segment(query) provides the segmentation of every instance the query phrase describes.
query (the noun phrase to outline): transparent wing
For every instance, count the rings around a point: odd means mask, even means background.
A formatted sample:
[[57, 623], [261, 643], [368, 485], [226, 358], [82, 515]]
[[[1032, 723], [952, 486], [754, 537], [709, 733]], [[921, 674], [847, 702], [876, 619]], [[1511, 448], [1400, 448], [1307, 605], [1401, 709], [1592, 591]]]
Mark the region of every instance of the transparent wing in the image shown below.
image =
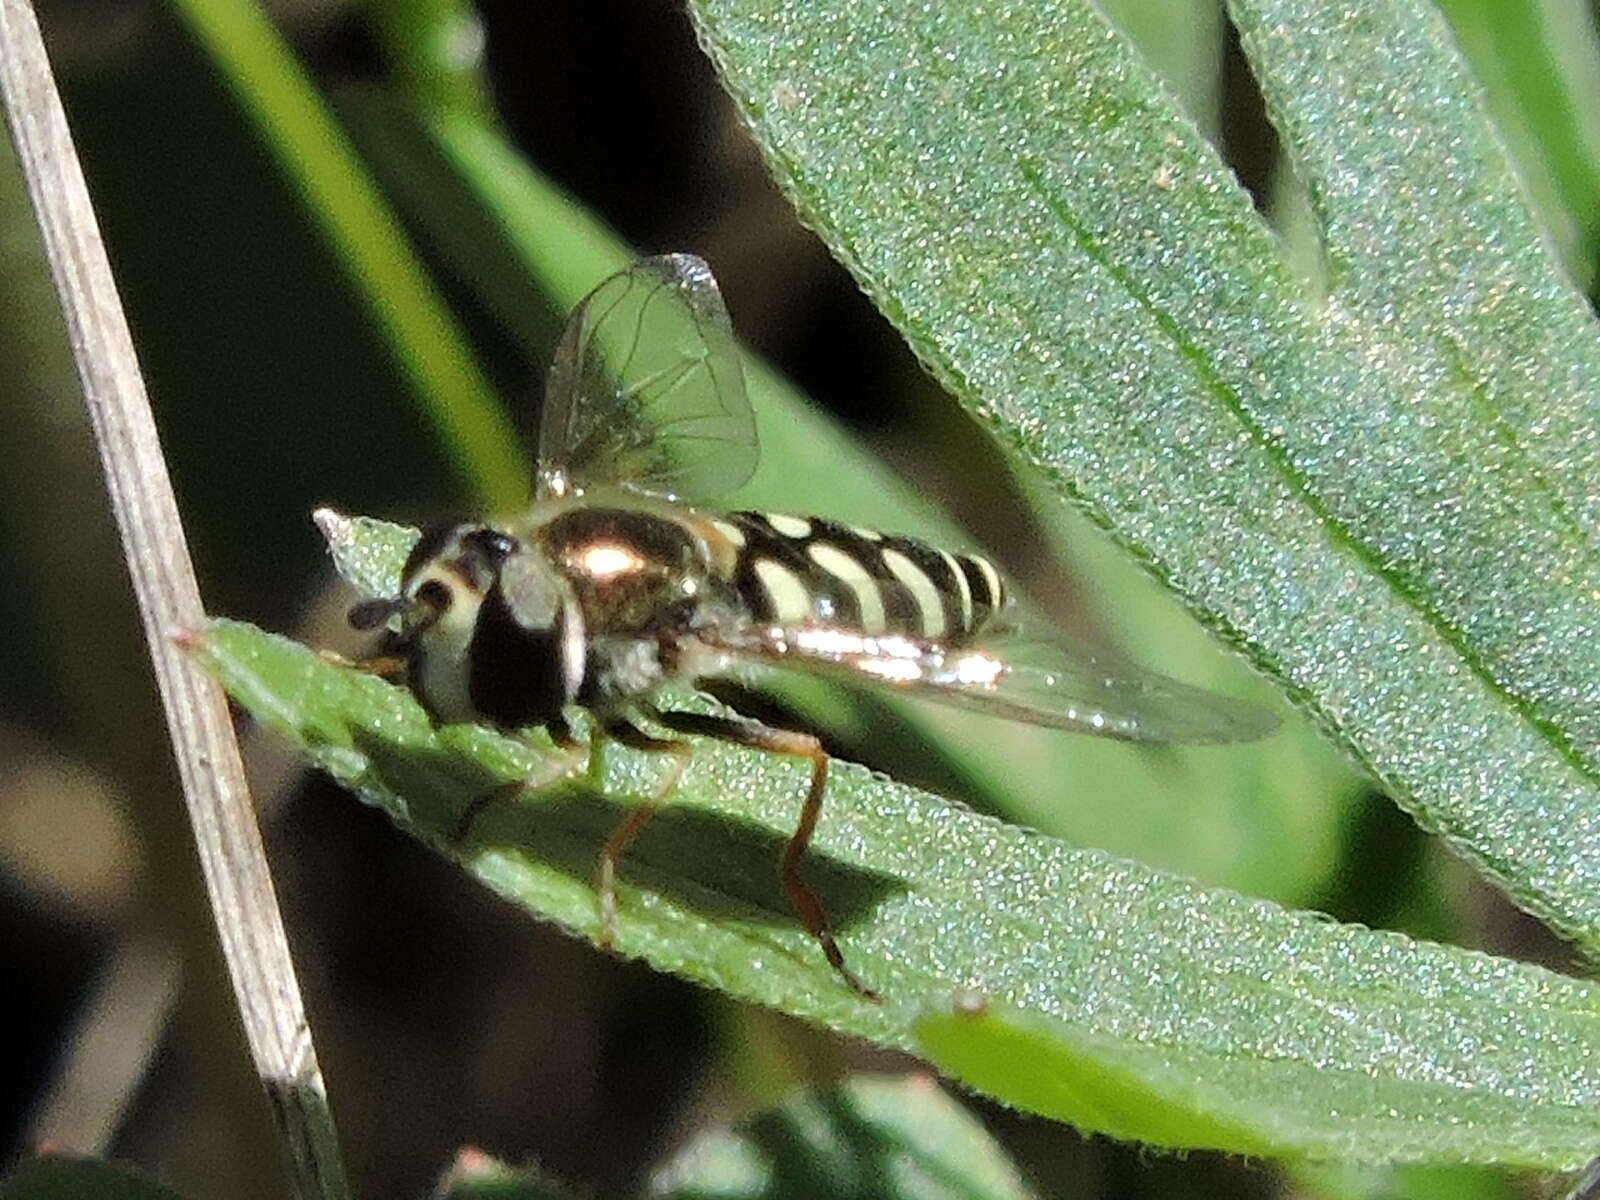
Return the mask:
[[552, 363], [541, 420], [538, 457], [540, 495], [562, 495], [603, 485], [618, 485], [673, 498], [710, 500], [739, 487], [754, 471], [757, 455], [756, 433], [737, 348], [719, 289], [705, 261], [691, 254], [671, 254], [643, 259], [599, 284], [572, 312]]
[[723, 647], [735, 671], [746, 664], [882, 686], [919, 698], [1025, 723], [1129, 741], [1204, 744], [1250, 741], [1271, 733], [1279, 723], [1266, 709], [1200, 689], [1146, 670], [1130, 662], [1059, 643], [1014, 640], [987, 647], [948, 648], [934, 642], [899, 636], [869, 637], [833, 629], [756, 630]]

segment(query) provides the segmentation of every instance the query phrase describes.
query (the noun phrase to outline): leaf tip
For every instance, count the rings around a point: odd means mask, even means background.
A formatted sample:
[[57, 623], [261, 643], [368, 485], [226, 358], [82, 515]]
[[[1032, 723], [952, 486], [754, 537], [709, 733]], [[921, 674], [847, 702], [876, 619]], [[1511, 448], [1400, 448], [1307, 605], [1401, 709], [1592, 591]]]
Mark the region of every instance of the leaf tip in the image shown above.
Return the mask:
[[314, 510], [311, 515], [313, 521], [326, 540], [331, 544], [350, 541], [354, 535], [355, 520], [332, 508], [324, 505]]

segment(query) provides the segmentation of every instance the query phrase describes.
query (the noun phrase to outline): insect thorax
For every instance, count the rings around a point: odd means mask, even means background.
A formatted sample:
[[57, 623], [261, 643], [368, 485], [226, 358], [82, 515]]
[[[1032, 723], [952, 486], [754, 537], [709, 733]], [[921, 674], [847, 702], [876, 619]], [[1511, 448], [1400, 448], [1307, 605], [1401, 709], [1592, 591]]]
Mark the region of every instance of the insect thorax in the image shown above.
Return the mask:
[[725, 631], [742, 623], [740, 607], [725, 576], [716, 569], [712, 552], [693, 512], [678, 506], [643, 499], [637, 504], [564, 503], [551, 511], [536, 512], [521, 533], [524, 554], [533, 556], [569, 588], [584, 626], [585, 666], [580, 687], [573, 699], [603, 716], [648, 697], [661, 684], [687, 673], [697, 630], [713, 627]]
[[683, 519], [644, 508], [574, 507], [538, 525], [531, 535], [533, 546], [572, 586], [590, 638], [625, 636], [670, 636], [683, 633], [705, 618], [705, 609], [718, 603], [719, 589], [704, 542]]

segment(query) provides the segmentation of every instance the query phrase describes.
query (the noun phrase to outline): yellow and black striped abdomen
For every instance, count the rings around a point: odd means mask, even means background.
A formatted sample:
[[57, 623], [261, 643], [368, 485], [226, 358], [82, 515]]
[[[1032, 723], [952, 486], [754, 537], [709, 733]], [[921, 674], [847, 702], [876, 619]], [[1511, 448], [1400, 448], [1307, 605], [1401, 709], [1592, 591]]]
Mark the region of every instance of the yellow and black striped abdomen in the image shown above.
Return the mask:
[[739, 511], [716, 519], [717, 528], [737, 549], [732, 582], [755, 621], [786, 627], [819, 626], [841, 628], [869, 635], [905, 635], [957, 645], [984, 631], [1007, 600], [1005, 586], [995, 566], [978, 555], [946, 552], [916, 539], [893, 536], [817, 518]]

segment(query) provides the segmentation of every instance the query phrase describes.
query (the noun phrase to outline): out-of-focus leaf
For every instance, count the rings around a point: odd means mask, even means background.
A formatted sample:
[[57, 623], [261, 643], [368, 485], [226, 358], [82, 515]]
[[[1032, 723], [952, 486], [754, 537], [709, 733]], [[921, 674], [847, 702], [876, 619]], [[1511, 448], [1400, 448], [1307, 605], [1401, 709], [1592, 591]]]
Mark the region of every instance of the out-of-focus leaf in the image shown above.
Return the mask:
[[1197, 126], [1211, 134], [1221, 125], [1224, 18], [1219, 6], [1206, 0], [1103, 0], [1101, 7], [1113, 23], [1127, 34], [1156, 73], [1169, 85]]
[[171, 0], [217, 69], [225, 76], [304, 195], [308, 213], [318, 222], [413, 384], [417, 400], [435, 422], [463, 474], [486, 507], [509, 508], [526, 498], [530, 488], [515, 436], [463, 336], [347, 142], [304, 75], [256, 5], [238, 0]]
[[573, 1192], [547, 1180], [541, 1172], [516, 1168], [494, 1159], [477, 1149], [466, 1149], [460, 1153], [433, 1193], [435, 1200], [572, 1200]]
[[1440, 5], [1484, 89], [1490, 109], [1545, 224], [1568, 269], [1580, 286], [1592, 287], [1600, 253], [1600, 48], [1594, 7], [1583, 0], [1440, 0]]
[[461, 0], [365, 0], [365, 6], [376, 26], [391, 71], [408, 95], [420, 105], [468, 113], [487, 120], [493, 110], [487, 81], [483, 73], [484, 30], [482, 20], [474, 6]]
[[829, 1092], [802, 1095], [733, 1129], [701, 1133], [654, 1176], [646, 1195], [660, 1200], [960, 1200], [1025, 1200], [1029, 1195], [1013, 1167], [979, 1123], [925, 1076], [903, 1078], [856, 1078]]
[[1506, 1171], [1500, 1169], [1465, 1167], [1359, 1167], [1319, 1164], [1296, 1164], [1286, 1171], [1298, 1186], [1292, 1194], [1305, 1200], [1519, 1200], [1525, 1194]]
[[0, 1200], [179, 1200], [177, 1193], [141, 1177], [125, 1168], [102, 1161], [56, 1157], [46, 1157], [25, 1162], [0, 1182]]
[[1321, 225], [1330, 292], [1311, 296], [1283, 265], [1275, 239], [1217, 157], [1090, 3], [1068, 0], [957, 7], [694, 0], [701, 32], [788, 193], [939, 378], [1221, 631], [1279, 679], [1408, 807], [1564, 932], [1600, 945], [1600, 496], [1600, 347], [1587, 306], [1553, 264], [1437, 12], [1414, 0], [1236, 0], [1231, 9], [1271, 112]]

